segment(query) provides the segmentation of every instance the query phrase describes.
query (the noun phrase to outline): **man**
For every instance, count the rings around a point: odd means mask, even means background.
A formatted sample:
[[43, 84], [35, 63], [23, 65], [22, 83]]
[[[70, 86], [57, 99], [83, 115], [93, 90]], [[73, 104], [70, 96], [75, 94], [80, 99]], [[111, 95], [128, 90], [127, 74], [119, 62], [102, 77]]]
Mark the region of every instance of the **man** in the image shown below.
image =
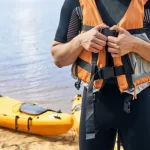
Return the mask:
[[[65, 0], [61, 12], [59, 25], [56, 33], [55, 40], [52, 45], [51, 51], [54, 58], [54, 63], [59, 67], [67, 66], [73, 64], [72, 71], [73, 75], [79, 79], [79, 83], [78, 81], [75, 87], [79, 88], [81, 81], [85, 83], [83, 98], [80, 129], [80, 150], [113, 150], [115, 140], [116, 130], [120, 134], [122, 143], [125, 150], [150, 150], [150, 121], [149, 117], [150, 103], [150, 80], [149, 75], [150, 69], [150, 44], [148, 39], [150, 26], [150, 15], [149, 11], [150, 7], [150, 2], [146, 0], [111, 0], [113, 1], [105, 0]], [[112, 65], [118, 71], [116, 76], [111, 76], [112, 72], [107, 67], [112, 69]], [[145, 28], [146, 32], [136, 31], [140, 28]], [[103, 76], [102, 78], [100, 72], [104, 68]], [[92, 67], [91, 72], [88, 72], [90, 66]], [[91, 91], [95, 94], [91, 96]], [[135, 100], [131, 100], [132, 96]], [[92, 103], [93, 97], [94, 99], [94, 103]], [[94, 89], [92, 87], [94, 82]], [[128, 29], [133, 29], [132, 31]], [[109, 71], [105, 73], [106, 70]], [[92, 116], [94, 112], [94, 117]]]

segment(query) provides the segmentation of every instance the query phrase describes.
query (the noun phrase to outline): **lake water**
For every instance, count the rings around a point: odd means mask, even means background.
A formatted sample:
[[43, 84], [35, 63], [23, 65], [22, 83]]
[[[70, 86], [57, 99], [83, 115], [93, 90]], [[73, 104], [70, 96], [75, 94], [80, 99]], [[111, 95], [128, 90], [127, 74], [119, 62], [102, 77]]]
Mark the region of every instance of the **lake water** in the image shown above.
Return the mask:
[[58, 25], [60, 14], [61, 8], [64, 0], [0, 0], [0, 94], [7, 96], [26, 102], [37, 102], [52, 109], [60, 109], [66, 112], [70, 112], [72, 103], [71, 99], [72, 100], [77, 93], [82, 93], [82, 91], [77, 91], [74, 86], [74, 81], [71, 76], [70, 71], [70, 66], [62, 68], [61, 69], [56, 67], [53, 62], [53, 59], [50, 53], [50, 48]]

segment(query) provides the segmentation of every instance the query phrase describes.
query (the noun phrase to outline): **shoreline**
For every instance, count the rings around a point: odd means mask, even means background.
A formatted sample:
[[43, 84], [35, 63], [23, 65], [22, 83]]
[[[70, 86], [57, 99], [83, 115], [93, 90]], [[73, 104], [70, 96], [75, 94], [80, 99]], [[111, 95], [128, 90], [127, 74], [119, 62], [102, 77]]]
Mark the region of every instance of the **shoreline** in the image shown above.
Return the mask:
[[0, 150], [43, 150], [41, 149], [48, 150], [78, 150], [78, 137], [73, 130], [71, 130], [65, 134], [58, 136], [54, 136], [48, 137], [42, 136], [26, 133], [16, 131], [9, 129], [4, 128], [0, 128]]

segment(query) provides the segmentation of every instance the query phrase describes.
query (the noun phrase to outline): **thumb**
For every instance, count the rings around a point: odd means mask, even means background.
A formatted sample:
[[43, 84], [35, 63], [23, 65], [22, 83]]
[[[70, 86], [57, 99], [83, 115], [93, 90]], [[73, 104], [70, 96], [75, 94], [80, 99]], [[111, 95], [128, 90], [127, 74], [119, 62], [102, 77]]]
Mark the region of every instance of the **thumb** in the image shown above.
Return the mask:
[[95, 29], [100, 30], [102, 28], [109, 28], [109, 26], [103, 23], [95, 27]]
[[128, 31], [123, 28], [116, 25], [113, 26], [109, 29], [111, 30], [115, 30], [120, 34], [126, 33], [127, 35]]

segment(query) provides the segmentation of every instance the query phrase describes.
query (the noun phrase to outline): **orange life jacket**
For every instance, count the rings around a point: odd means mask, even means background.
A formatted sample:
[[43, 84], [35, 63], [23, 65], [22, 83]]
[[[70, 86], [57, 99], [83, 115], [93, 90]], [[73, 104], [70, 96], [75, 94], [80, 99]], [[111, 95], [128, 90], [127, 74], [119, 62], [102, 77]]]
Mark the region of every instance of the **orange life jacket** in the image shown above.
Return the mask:
[[[113, 60], [114, 66], [110, 67], [107, 66], [107, 62], [106, 59], [107, 57], [106, 52], [107, 48], [105, 47], [97, 54], [83, 49], [78, 58], [76, 62], [73, 64], [72, 69], [72, 74], [78, 78], [80, 82], [81, 81], [88, 83], [88, 87], [86, 103], [86, 138], [89, 139], [94, 138], [95, 134], [94, 119], [93, 113], [94, 109], [92, 87], [94, 86], [96, 89], [100, 90], [103, 85], [104, 81], [111, 77], [116, 76], [118, 83], [119, 88], [121, 92], [123, 92], [128, 89], [134, 89], [136, 86], [150, 81], [150, 76], [144, 76], [140, 78], [138, 78], [133, 81], [132, 78], [132, 74], [134, 73], [133, 66], [132, 66], [129, 58], [128, 55], [126, 55], [122, 57], [113, 58]], [[117, 25], [124, 28], [130, 32], [132, 34], [141, 33], [143, 32], [144, 12], [144, 6], [147, 1], [148, 0], [131, 0], [131, 1], [124, 15]], [[85, 32], [95, 26], [102, 24], [103, 22], [102, 18], [98, 10], [96, 5], [95, 0], [80, 0], [80, 4], [82, 11], [83, 19], [82, 24], [83, 26], [81, 34]], [[112, 32], [107, 31], [107, 29], [104, 29], [100, 32], [107, 35], [111, 34], [116, 37], [116, 33], [112, 31]]]
[[[144, 6], [147, 1], [148, 0], [131, 0], [130, 4], [126, 12], [123, 17], [118, 24], [118, 26], [125, 28], [125, 29], [130, 31], [130, 29], [132, 34], [132, 29], [139, 29], [143, 28], [144, 14]], [[77, 60], [73, 65], [72, 70], [72, 74], [82, 81], [87, 82], [85, 83], [90, 83], [91, 77], [91, 67], [90, 67], [92, 63], [92, 52], [86, 50], [82, 50]], [[95, 0], [80, 0], [80, 5], [82, 9], [83, 19], [82, 23], [83, 23], [82, 33], [85, 32], [86, 27], [93, 27], [102, 24], [103, 22], [96, 5]], [[109, 78], [109, 73], [111, 76], [111, 72], [107, 72], [108, 69], [104, 68], [106, 67], [106, 48], [105, 48], [99, 52], [96, 64], [97, 68], [101, 69], [101, 70], [105, 69], [104, 74], [106, 74], [107, 78]], [[117, 79], [120, 91], [122, 92], [127, 89], [133, 87], [129, 87], [128, 79], [127, 79], [126, 75], [118, 74]], [[119, 58], [113, 58], [114, 65], [118, 70], [122, 69], [118, 67], [125, 65], [122, 63], [124, 63], [121, 57], [117, 57]], [[145, 82], [146, 82], [150, 81], [150, 77], [144, 77], [144, 78], [136, 80], [133, 84], [133, 86], [136, 86]], [[97, 78], [94, 82], [94, 87], [97, 89], [101, 89], [104, 80], [102, 79], [104, 78], [100, 79]]]

